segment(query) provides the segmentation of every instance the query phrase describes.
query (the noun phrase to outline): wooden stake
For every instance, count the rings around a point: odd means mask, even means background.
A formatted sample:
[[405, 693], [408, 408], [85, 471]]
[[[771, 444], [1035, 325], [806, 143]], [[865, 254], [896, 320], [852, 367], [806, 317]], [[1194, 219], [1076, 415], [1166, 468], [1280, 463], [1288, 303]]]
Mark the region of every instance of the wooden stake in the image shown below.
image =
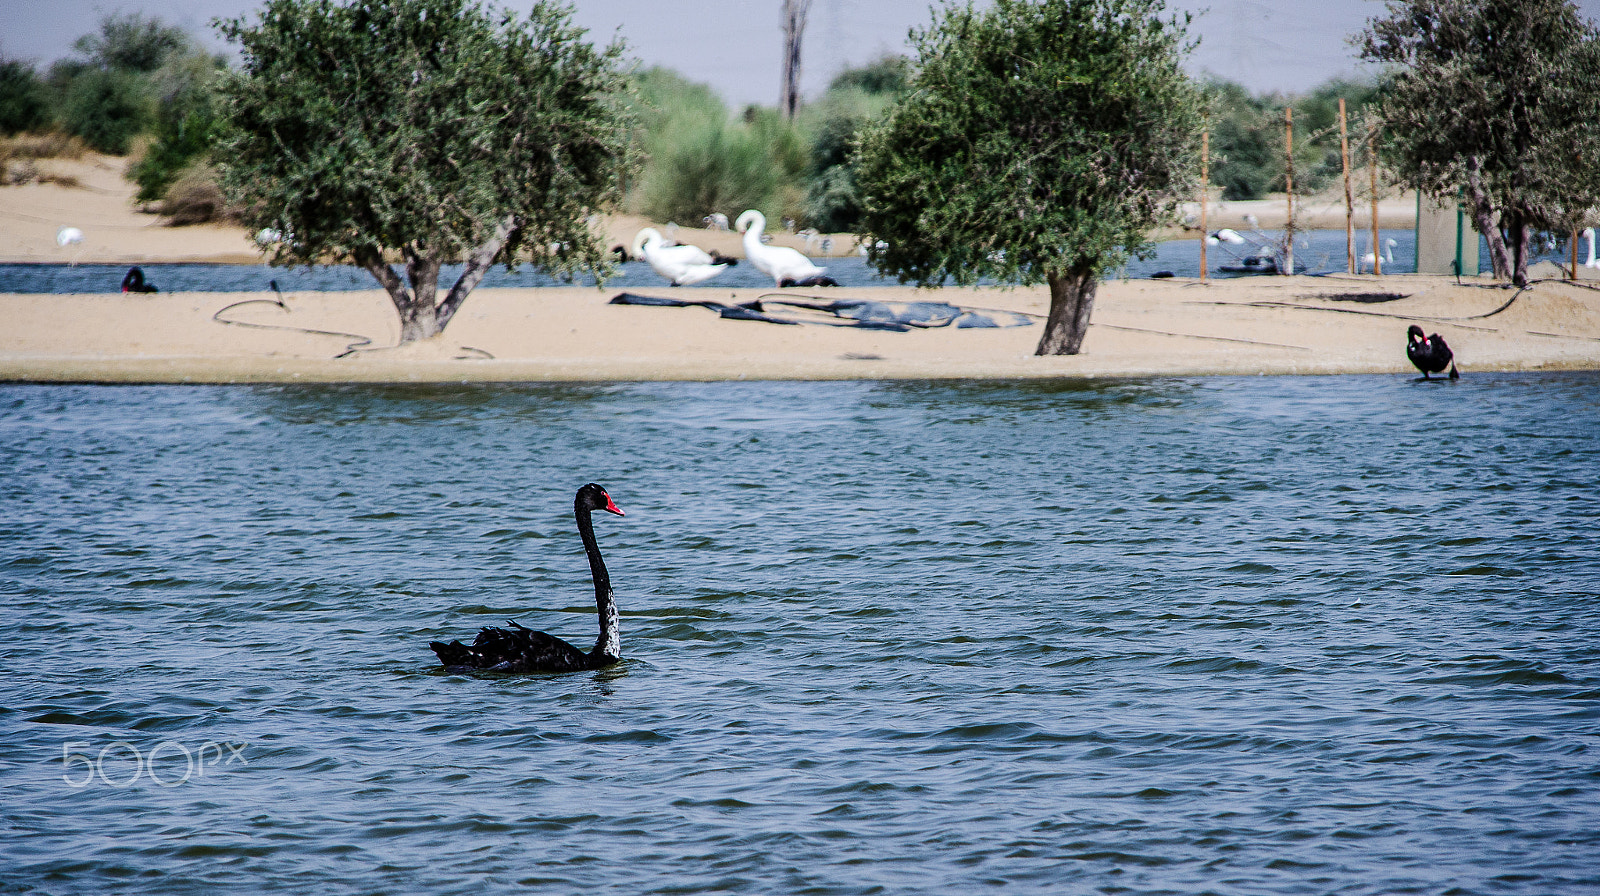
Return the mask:
[[1285, 270], [1279, 272], [1284, 275], [1292, 275], [1294, 271], [1294, 263], [1293, 244], [1295, 232], [1295, 226], [1293, 202], [1293, 178], [1294, 174], [1292, 106], [1285, 109], [1286, 133], [1286, 212], [1285, 235]]
[[1345, 99], [1339, 98], [1339, 115], [1341, 150], [1347, 218], [1346, 234], [1347, 238], [1347, 273], [1356, 274], [1356, 257], [1353, 233], [1353, 198], [1348, 141], [1346, 109]]
[[1382, 275], [1382, 254], [1379, 250], [1379, 200], [1377, 174], [1377, 146], [1376, 142], [1377, 132], [1375, 126], [1368, 134], [1371, 201], [1371, 243], [1373, 259], [1373, 275]]
[[1200, 269], [1199, 279], [1203, 283], [1207, 280], [1207, 241], [1208, 237], [1207, 220], [1208, 190], [1209, 185], [1208, 176], [1208, 160], [1209, 132], [1205, 130], [1202, 134], [1201, 168], [1200, 227], [1201, 234], [1199, 255]]

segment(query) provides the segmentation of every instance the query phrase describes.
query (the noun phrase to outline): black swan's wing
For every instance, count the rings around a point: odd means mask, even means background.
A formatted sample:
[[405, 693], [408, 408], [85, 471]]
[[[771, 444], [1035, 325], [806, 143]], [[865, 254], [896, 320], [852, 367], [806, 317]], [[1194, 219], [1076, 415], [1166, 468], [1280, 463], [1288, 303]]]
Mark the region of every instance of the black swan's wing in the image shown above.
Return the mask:
[[561, 672], [582, 670], [589, 667], [588, 656], [569, 643], [548, 633], [530, 630], [512, 621], [510, 629], [488, 627], [482, 628], [470, 647], [457, 641], [448, 643], [434, 642], [429, 645], [449, 671], [482, 670], [505, 672]]
[[1438, 364], [1438, 370], [1442, 370], [1453, 358], [1453, 353], [1445, 341], [1438, 333], [1430, 335], [1430, 343], [1433, 347], [1435, 359]]

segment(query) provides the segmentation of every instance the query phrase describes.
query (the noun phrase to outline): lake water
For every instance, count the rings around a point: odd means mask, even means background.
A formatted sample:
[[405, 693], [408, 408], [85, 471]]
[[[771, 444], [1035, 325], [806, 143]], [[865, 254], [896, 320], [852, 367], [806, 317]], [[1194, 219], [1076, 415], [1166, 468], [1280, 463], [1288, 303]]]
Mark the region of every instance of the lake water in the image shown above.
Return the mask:
[[[1564, 894], [1600, 892], [1600, 547], [1600, 374], [1468, 374], [1454, 384], [1408, 377], [1202, 378], [1010, 383], [771, 383], [380, 387], [0, 386], [0, 633], [8, 646], [0, 685], [1, 891], [61, 894], [685, 893]], [[570, 510], [577, 485], [598, 480], [629, 515], [596, 520], [622, 611], [624, 662], [606, 671], [558, 676], [443, 675], [426, 643], [513, 618], [588, 646], [595, 630], [592, 597]]]
[[[266, 292], [273, 280], [285, 291], [329, 291], [377, 289], [376, 281], [364, 270], [349, 264], [311, 268], [276, 268], [265, 265], [141, 264], [149, 281], [165, 292]], [[119, 291], [127, 265], [0, 264], [0, 293], [86, 293]], [[1191, 239], [1157, 243], [1150, 259], [1130, 259], [1125, 267], [1108, 273], [1108, 277], [1142, 279], [1164, 270], [1182, 278], [1199, 275], [1199, 240]], [[1297, 242], [1297, 263], [1314, 273], [1345, 272], [1345, 234], [1343, 230], [1306, 231]], [[895, 280], [880, 277], [860, 256], [817, 259], [843, 287], [897, 285]], [[492, 268], [480, 285], [484, 288], [515, 288], [572, 285], [527, 265], [512, 274], [503, 267]], [[708, 289], [772, 289], [772, 280], [748, 263], [740, 263], [698, 287]], [[643, 262], [628, 262], [606, 286], [610, 289], [662, 288], [668, 284]], [[1390, 273], [1415, 272], [1414, 231], [1406, 229], [1380, 231], [1383, 239], [1395, 238], [1394, 261], [1383, 268]], [[1222, 266], [1234, 266], [1255, 250], [1253, 242], [1241, 246], [1223, 245], [1209, 247], [1207, 261], [1214, 277], [1234, 276], [1219, 271]], [[451, 264], [440, 277], [443, 284], [453, 283], [463, 268]], [[1357, 232], [1358, 252], [1369, 252], [1365, 232]], [[593, 278], [578, 278], [577, 285], [593, 285]], [[1270, 231], [1267, 236], [1277, 238], [1282, 232]]]

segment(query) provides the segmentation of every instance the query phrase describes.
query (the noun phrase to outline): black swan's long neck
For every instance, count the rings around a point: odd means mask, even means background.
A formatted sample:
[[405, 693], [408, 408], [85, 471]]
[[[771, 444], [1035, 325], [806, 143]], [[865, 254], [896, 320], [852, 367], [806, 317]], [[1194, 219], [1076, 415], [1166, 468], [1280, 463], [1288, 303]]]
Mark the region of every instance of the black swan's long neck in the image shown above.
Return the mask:
[[581, 503], [576, 506], [576, 515], [579, 531], [588, 559], [594, 584], [599, 626], [599, 634], [592, 655], [614, 660], [620, 658], [620, 643], [619, 620], [607, 571], [592, 528], [591, 510]]

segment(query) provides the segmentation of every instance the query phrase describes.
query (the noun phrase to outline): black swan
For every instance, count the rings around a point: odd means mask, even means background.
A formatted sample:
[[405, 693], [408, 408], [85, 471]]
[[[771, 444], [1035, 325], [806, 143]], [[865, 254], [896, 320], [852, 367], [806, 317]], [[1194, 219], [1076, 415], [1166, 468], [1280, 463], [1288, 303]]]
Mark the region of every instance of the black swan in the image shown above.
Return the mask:
[[1425, 337], [1423, 329], [1416, 325], [1411, 325], [1408, 329], [1407, 357], [1423, 375], [1424, 379], [1429, 379], [1429, 373], [1441, 373], [1449, 366], [1449, 379], [1459, 379], [1459, 374], [1453, 361], [1453, 353], [1441, 336], [1437, 334]]
[[144, 273], [140, 267], [134, 266], [128, 270], [121, 284], [121, 291], [125, 293], [131, 292], [136, 293], [156, 293], [159, 289], [153, 284], [147, 283], [144, 278]]
[[778, 288], [803, 287], [809, 288], [826, 287], [836, 287], [840, 284], [832, 278], [825, 275], [819, 275], [801, 279], [783, 278], [779, 281]]
[[510, 629], [484, 627], [470, 647], [458, 641], [429, 643], [448, 672], [480, 670], [517, 673], [532, 672], [568, 672], [602, 668], [616, 662], [621, 657], [618, 618], [608, 574], [596, 542], [591, 521], [591, 512], [597, 509], [624, 516], [603, 487], [590, 482], [578, 490], [575, 500], [575, 516], [592, 572], [599, 623], [599, 636], [593, 649], [586, 654], [564, 640], [544, 632], [533, 631], [513, 621]]

